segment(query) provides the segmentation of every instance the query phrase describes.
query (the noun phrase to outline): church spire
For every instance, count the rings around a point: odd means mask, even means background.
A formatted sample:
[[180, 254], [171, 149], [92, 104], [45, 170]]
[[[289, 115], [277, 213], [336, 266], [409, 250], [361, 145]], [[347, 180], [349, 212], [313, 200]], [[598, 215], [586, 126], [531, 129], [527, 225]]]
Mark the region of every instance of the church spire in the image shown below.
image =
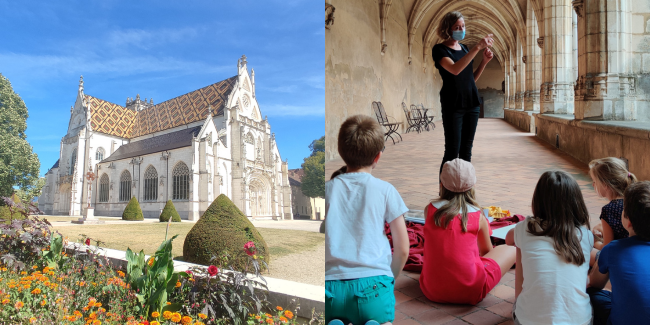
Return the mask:
[[81, 74], [79, 84], [79, 92], [83, 92], [84, 88], [84, 84], [83, 77]]

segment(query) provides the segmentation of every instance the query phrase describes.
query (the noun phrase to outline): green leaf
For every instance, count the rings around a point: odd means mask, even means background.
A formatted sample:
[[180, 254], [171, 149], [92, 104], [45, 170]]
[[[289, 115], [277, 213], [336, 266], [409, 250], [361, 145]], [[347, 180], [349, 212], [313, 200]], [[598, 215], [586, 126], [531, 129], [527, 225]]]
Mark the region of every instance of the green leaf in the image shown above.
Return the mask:
[[175, 312], [180, 311], [183, 305], [182, 303], [171, 303], [173, 304], [163, 306], [161, 314], [165, 311]]

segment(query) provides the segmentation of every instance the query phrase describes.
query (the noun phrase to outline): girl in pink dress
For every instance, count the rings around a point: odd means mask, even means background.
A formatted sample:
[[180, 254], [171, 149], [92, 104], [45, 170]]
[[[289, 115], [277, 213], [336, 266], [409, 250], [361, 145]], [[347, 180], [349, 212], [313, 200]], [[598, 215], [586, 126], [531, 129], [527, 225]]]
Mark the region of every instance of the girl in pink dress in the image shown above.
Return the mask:
[[442, 189], [440, 198], [431, 202], [425, 209], [425, 223], [424, 232], [425, 240], [423, 269], [419, 279], [421, 290], [429, 300], [440, 303], [477, 304], [498, 284], [501, 278], [515, 263], [516, 250], [506, 245], [492, 247], [489, 234], [489, 223], [476, 202], [473, 188], [476, 182], [475, 170], [471, 163], [458, 158], [448, 162], [443, 166], [441, 176]]

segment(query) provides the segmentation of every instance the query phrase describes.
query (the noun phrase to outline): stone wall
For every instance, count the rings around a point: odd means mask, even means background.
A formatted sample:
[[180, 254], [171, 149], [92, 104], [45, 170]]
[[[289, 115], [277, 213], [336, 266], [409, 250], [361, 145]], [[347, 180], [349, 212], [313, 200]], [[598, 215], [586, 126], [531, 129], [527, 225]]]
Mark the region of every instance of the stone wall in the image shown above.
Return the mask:
[[569, 116], [560, 115], [534, 114], [538, 137], [554, 146], [558, 143], [558, 148], [582, 162], [587, 163], [594, 159], [605, 157], [623, 157], [628, 159], [630, 171], [636, 175], [639, 180], [650, 180], [650, 170], [648, 166], [650, 159], [650, 123], [613, 121], [578, 121]]
[[[423, 63], [422, 36], [415, 37], [411, 53], [408, 45], [407, 20], [411, 10], [401, 1], [393, 1], [385, 20], [385, 39], [387, 47], [382, 55], [382, 40], [380, 8], [376, 0], [349, 1], [345, 0], [332, 0], [331, 4], [335, 7], [335, 23], [326, 30], [325, 68], [326, 84], [326, 144], [326, 162], [338, 157], [336, 141], [340, 125], [349, 116], [359, 114], [375, 116], [370, 105], [374, 101], [381, 101], [389, 116], [406, 125], [406, 119], [401, 107], [402, 101], [408, 105], [422, 103], [426, 107], [433, 108], [435, 117], [440, 118], [439, 90], [441, 86], [441, 80], [431, 57], [427, 57]], [[410, 55], [412, 62], [408, 64]]]

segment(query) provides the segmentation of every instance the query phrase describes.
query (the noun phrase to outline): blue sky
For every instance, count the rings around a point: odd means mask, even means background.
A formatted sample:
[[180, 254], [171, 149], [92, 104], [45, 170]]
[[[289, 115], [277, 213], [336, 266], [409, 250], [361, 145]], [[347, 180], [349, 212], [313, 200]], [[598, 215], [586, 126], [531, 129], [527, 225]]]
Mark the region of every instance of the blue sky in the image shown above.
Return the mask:
[[236, 75], [238, 58], [244, 53], [248, 59], [248, 67], [256, 70], [256, 96], [263, 114], [267, 115], [283, 158], [289, 160], [289, 168], [298, 168], [310, 152], [307, 145], [324, 134], [324, 26], [322, 20], [322, 3], [311, 0], [219, 1], [46, 1], [32, 2], [0, 0], [0, 30], [4, 30], [0, 44], [0, 72], [11, 81], [14, 89], [24, 100], [29, 110], [27, 138], [41, 160], [41, 175], [45, 173], [59, 157], [60, 140], [66, 134], [70, 116], [70, 107], [75, 102], [80, 74], [84, 76], [85, 93], [123, 106], [127, 97], [153, 98], [158, 103]]

